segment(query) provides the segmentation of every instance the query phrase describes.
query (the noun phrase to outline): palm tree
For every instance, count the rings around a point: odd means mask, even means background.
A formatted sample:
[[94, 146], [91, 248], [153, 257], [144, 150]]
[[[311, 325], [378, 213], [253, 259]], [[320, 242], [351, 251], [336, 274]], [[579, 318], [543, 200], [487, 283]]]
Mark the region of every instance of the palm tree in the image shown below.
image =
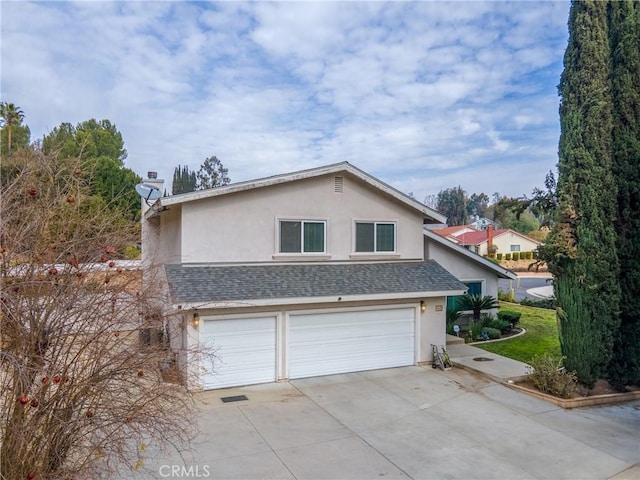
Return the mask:
[[2, 102], [0, 105], [0, 118], [2, 122], [2, 127], [7, 127], [7, 150], [9, 155], [11, 154], [12, 138], [12, 129], [13, 125], [20, 125], [24, 117], [23, 111], [12, 103]]
[[466, 294], [458, 298], [457, 305], [459, 310], [473, 310], [473, 321], [475, 322], [480, 320], [481, 311], [493, 309], [499, 307], [498, 300], [494, 297], [488, 295], [486, 296]]

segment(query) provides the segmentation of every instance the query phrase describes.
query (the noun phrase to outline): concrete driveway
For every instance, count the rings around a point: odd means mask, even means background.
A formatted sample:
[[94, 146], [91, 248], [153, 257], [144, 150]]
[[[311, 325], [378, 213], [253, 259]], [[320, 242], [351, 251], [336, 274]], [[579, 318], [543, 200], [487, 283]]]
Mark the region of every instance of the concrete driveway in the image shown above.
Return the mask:
[[[638, 478], [640, 458], [640, 401], [617, 406], [566, 411], [461, 369], [444, 372], [427, 367], [408, 367], [322, 377], [201, 393], [199, 419], [200, 434], [191, 452], [184, 452], [182, 461], [177, 455], [162, 457], [151, 453], [145, 464], [149, 478], [283, 479], [579, 479]], [[219, 398], [246, 394], [247, 401], [224, 403]]]

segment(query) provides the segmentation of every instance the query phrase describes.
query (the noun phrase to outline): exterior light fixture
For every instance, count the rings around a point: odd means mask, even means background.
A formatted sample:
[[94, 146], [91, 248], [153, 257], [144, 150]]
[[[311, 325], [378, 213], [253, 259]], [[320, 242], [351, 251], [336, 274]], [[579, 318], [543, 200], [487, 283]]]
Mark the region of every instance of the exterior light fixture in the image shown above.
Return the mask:
[[194, 311], [192, 323], [194, 328], [198, 328], [200, 319], [199, 314], [197, 311], [195, 313]]
[[423, 314], [426, 310], [426, 304], [422, 299], [420, 302], [420, 310]]

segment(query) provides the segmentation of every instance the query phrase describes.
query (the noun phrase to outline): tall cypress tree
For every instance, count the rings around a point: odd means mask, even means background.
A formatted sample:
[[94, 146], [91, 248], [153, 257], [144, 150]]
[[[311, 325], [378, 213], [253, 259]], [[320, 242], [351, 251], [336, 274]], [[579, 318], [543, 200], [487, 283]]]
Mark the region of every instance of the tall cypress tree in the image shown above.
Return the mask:
[[613, 120], [612, 141], [613, 174], [617, 185], [617, 218], [615, 224], [617, 236], [617, 248], [620, 265], [619, 283], [621, 287], [620, 314], [621, 323], [615, 339], [614, 353], [608, 371], [611, 383], [620, 388], [632, 384], [640, 384], [640, 20], [640, 4], [631, 0], [609, 2], [610, 64]]
[[188, 166], [182, 166], [178, 165], [174, 170], [172, 185], [172, 194], [177, 194], [186, 193], [190, 192], [195, 191], [197, 181], [195, 172], [190, 172]]
[[609, 50], [607, 20], [607, 3], [593, 0], [572, 2], [569, 21], [569, 40], [564, 59], [564, 68], [559, 86], [561, 134], [559, 143], [558, 218], [543, 253], [560, 288], [556, 288], [562, 352], [566, 356], [565, 365], [569, 370], [575, 370], [580, 381], [586, 385], [592, 385], [606, 371], [612, 353], [614, 333], [619, 326], [618, 307], [620, 294], [617, 279], [619, 269], [616, 250], [616, 238], [613, 222], [616, 212], [616, 191], [611, 170], [611, 144], [612, 118], [609, 82]]

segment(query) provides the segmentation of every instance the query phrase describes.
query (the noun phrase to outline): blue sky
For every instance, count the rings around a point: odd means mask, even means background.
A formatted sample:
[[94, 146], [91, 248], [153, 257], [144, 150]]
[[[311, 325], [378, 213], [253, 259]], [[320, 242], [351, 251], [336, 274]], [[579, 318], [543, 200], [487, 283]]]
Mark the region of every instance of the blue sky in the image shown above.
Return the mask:
[[559, 131], [557, 86], [567, 41], [568, 2], [449, 2], [171, 2], [47, 2], [3, 1], [0, 7], [2, 34], [1, 99], [22, 107], [35, 140], [63, 122], [77, 123], [91, 118], [111, 120], [122, 133], [129, 154], [125, 164], [143, 177], [151, 169], [170, 182], [175, 165], [182, 164], [196, 170], [206, 157], [216, 155], [228, 169], [233, 182], [344, 161], [348, 161], [419, 200], [442, 189], [460, 185], [469, 192], [520, 196], [543, 184], [545, 173], [556, 166]]

